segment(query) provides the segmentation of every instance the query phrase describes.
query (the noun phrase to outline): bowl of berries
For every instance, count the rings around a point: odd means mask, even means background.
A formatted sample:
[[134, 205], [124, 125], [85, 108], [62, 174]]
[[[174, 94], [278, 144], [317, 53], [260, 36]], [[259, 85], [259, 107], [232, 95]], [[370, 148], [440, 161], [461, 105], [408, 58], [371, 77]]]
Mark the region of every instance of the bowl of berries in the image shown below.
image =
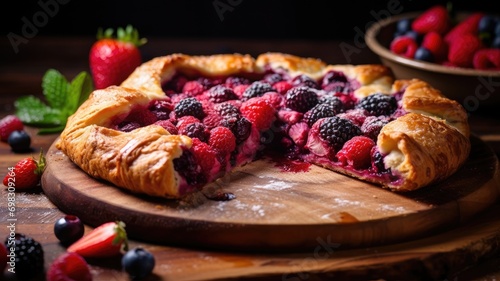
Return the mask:
[[500, 102], [500, 17], [486, 12], [452, 12], [447, 6], [435, 5], [422, 12], [408, 13], [401, 14], [379, 21], [368, 28], [365, 35], [365, 41], [368, 47], [379, 56], [382, 63], [390, 67], [397, 79], [423, 79], [439, 90], [446, 96], [462, 104], [469, 113], [488, 107], [498, 106]]

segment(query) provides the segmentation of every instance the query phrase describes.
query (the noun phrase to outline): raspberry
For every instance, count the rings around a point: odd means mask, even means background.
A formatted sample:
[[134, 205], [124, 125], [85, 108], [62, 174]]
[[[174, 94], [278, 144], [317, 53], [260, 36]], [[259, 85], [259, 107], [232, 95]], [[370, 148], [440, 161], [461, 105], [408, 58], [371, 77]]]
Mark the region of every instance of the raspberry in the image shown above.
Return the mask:
[[275, 90], [272, 87], [269, 83], [259, 81], [255, 81], [247, 88], [246, 89], [243, 94], [243, 99], [248, 100], [248, 99], [261, 96], [267, 92], [271, 92]]
[[167, 130], [170, 134], [178, 134], [178, 130], [176, 126], [169, 120], [160, 120], [154, 123], [154, 124], [162, 127]]
[[356, 107], [362, 109], [366, 110], [369, 115], [378, 116], [383, 115], [388, 116], [394, 112], [397, 108], [397, 103], [396, 99], [392, 96], [379, 93], [376, 93], [365, 97], [360, 100]]
[[204, 117], [203, 106], [201, 102], [200, 103], [197, 99], [190, 97], [192, 98], [186, 98], [180, 101], [175, 105], [174, 110], [176, 117], [179, 118], [185, 116], [192, 116], [196, 118], [201, 119]]
[[318, 103], [318, 99], [317, 95], [314, 90], [309, 87], [300, 86], [291, 89], [287, 92], [286, 97], [286, 106], [291, 109], [300, 112], [304, 113], [313, 107]]
[[358, 126], [354, 125], [351, 121], [335, 116], [331, 117], [326, 117], [320, 126], [320, 134], [321, 138], [334, 147], [336, 150], [341, 148], [345, 142], [357, 135], [361, 135], [361, 131]]
[[253, 98], [243, 103], [240, 109], [242, 116], [246, 117], [251, 123], [255, 124], [255, 126], [259, 131], [263, 131], [269, 129], [272, 123], [275, 119], [276, 110], [270, 105], [268, 101], [261, 98]]
[[177, 121], [176, 126], [178, 130], [179, 131], [184, 130], [185, 127], [190, 124], [198, 122], [202, 122], [199, 119], [192, 116], [186, 116], [179, 118]]
[[236, 147], [236, 139], [231, 130], [226, 127], [221, 126], [213, 128], [210, 132], [208, 143], [209, 145], [221, 154], [224, 155], [231, 153]]
[[44, 271], [44, 252], [41, 244], [32, 238], [23, 234], [16, 233], [13, 240], [9, 240], [10, 236], [5, 241], [5, 246], [8, 248], [14, 248], [15, 257], [14, 259], [16, 276], [21, 280], [26, 280], [30, 279], [34, 277], [38, 274]]
[[390, 46], [390, 50], [396, 54], [404, 57], [412, 59], [413, 58], [418, 47], [418, 45], [416, 41], [412, 38], [408, 36], [398, 36], [391, 41]]
[[443, 38], [439, 33], [433, 31], [428, 33], [424, 35], [422, 42], [422, 46], [431, 52], [435, 59], [435, 61], [440, 61], [445, 60], [447, 55], [448, 49], [448, 47]]
[[386, 125], [389, 121], [389, 118], [385, 118], [383, 117], [381, 118], [373, 116], [370, 116], [366, 118], [361, 127], [361, 130], [364, 136], [368, 137], [376, 141], [379, 134], [382, 127]]
[[317, 82], [312, 78], [304, 74], [301, 74], [301, 75], [294, 77], [292, 81], [292, 85], [297, 87], [299, 86], [303, 86], [315, 89], [319, 89], [319, 86]]
[[349, 140], [343, 145], [342, 149], [337, 152], [336, 156], [340, 162], [341, 162], [345, 165], [351, 166], [356, 169], [360, 169], [367, 168], [371, 166], [371, 149], [375, 146], [375, 142], [371, 139], [367, 137], [363, 136], [356, 136]]
[[271, 105], [276, 109], [281, 108], [284, 99], [282, 95], [278, 93], [273, 91], [274, 92], [268, 92], [263, 95], [262, 98], [268, 100]]
[[47, 272], [47, 281], [69, 281], [73, 280], [86, 281], [91, 281], [92, 277], [89, 266], [83, 257], [76, 253], [72, 252], [68, 252], [61, 255], [54, 260], [50, 266]]
[[224, 117], [218, 114], [213, 110], [203, 118], [202, 123], [209, 129], [213, 128], [220, 125], [220, 124], [224, 118]]
[[196, 96], [201, 94], [205, 90], [203, 85], [200, 83], [196, 81], [189, 81], [185, 83], [181, 91], [189, 96]]
[[333, 107], [331, 105], [324, 103], [320, 104], [318, 104], [304, 114], [304, 119], [309, 126], [311, 126], [318, 120], [322, 118], [334, 116], [337, 114]]
[[479, 50], [474, 54], [473, 61], [473, 65], [475, 69], [490, 70], [500, 70], [500, 49], [486, 48], [484, 49]]
[[193, 140], [191, 150], [202, 170], [208, 178], [210, 175], [208, 174], [213, 168], [216, 163], [216, 154], [214, 150], [206, 143], [200, 140], [195, 138]]
[[238, 98], [232, 89], [229, 88], [222, 85], [217, 85], [213, 87], [208, 91], [209, 100], [212, 102], [216, 103], [220, 103], [225, 101], [237, 99]]
[[233, 90], [237, 96], [241, 99], [243, 99], [243, 96], [246, 90], [247, 89], [248, 89], [250, 85], [246, 84], [241, 84], [243, 85], [238, 85], [233, 88]]
[[1, 141], [7, 141], [10, 134], [14, 131], [22, 131], [24, 128], [23, 124], [19, 118], [15, 115], [8, 115], [6, 116], [0, 120], [0, 137]]
[[285, 81], [281, 81], [274, 84], [273, 87], [276, 91], [282, 95], [286, 94], [287, 91], [293, 87], [289, 82]]
[[325, 74], [322, 80], [322, 87], [323, 89], [327, 86], [333, 83], [340, 82], [344, 83], [348, 82], [346, 77], [343, 72], [331, 70]]
[[183, 130], [179, 130], [179, 134], [185, 135], [191, 138], [197, 138], [204, 142], [207, 142], [209, 134], [208, 130], [204, 124], [199, 122], [195, 122], [195, 123], [188, 124], [187, 126], [183, 127]]

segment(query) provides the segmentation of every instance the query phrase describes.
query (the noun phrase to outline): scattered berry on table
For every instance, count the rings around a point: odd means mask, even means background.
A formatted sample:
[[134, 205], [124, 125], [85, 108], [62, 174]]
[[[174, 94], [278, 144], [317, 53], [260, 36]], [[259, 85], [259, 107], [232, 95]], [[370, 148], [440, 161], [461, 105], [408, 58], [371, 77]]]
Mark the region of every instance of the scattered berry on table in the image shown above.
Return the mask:
[[6, 238], [5, 243], [6, 248], [14, 248], [15, 258], [14, 257], [15, 269], [15, 273], [19, 280], [28, 280], [36, 276], [44, 271], [44, 251], [42, 245], [37, 241], [31, 237], [17, 232], [11, 241], [10, 236]]
[[15, 115], [8, 115], [6, 116], [0, 120], [0, 137], [1, 141], [7, 141], [10, 134], [14, 131], [21, 131], [25, 128], [21, 120]]
[[123, 251], [127, 251], [128, 243], [127, 234], [125, 230], [125, 224], [120, 221], [115, 222], [110, 222], [104, 223], [97, 227], [87, 234], [82, 237], [67, 248], [67, 252], [74, 252], [85, 258], [108, 257], [117, 256]]
[[[39, 158], [37, 161], [34, 157], [27, 157], [20, 160], [16, 163], [12, 171], [6, 174], [3, 180], [3, 184], [8, 187], [10, 182], [15, 184], [16, 191], [20, 191], [37, 187], [40, 182], [41, 176], [42, 175], [46, 165], [44, 156], [42, 151], [40, 151]], [[15, 181], [11, 179], [14, 177]]]
[[356, 107], [364, 110], [370, 115], [374, 116], [378, 116], [382, 115], [387, 116], [391, 115], [397, 108], [397, 103], [396, 99], [392, 96], [379, 93], [376, 93], [365, 97], [360, 100]]
[[57, 220], [54, 225], [54, 233], [55, 235], [63, 245], [69, 245], [75, 242], [79, 239], [84, 236], [84, 225], [82, 221], [77, 216], [71, 215], [65, 215], [65, 216]]
[[318, 97], [314, 89], [306, 86], [298, 86], [300, 87], [295, 87], [289, 90], [286, 95], [286, 106], [291, 109], [299, 112], [304, 113], [309, 110], [313, 107], [318, 103]]
[[13, 152], [17, 153], [21, 153], [30, 151], [31, 149], [31, 138], [29, 134], [25, 131], [24, 130], [18, 131], [17, 130], [12, 132], [9, 136], [7, 141]]
[[71, 252], [62, 254], [55, 259], [50, 265], [47, 271], [46, 277], [47, 281], [91, 281], [92, 277], [89, 266], [85, 259], [79, 255], [75, 253]]
[[344, 145], [344, 143], [355, 136], [360, 135], [362, 133], [359, 127], [354, 124], [350, 121], [346, 119], [335, 116], [331, 117], [324, 118], [320, 126], [320, 134], [321, 138], [338, 150]]
[[155, 266], [155, 258], [153, 254], [147, 250], [141, 247], [136, 247], [126, 252], [123, 256], [121, 261], [123, 270], [129, 274], [131, 278], [135, 280], [142, 279], [151, 274]]

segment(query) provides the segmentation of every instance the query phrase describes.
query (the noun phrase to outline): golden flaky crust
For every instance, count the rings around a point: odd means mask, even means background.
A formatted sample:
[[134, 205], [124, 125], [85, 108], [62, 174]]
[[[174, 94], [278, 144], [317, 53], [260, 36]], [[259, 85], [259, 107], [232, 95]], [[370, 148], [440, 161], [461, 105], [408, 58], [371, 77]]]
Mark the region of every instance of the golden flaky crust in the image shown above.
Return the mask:
[[354, 94], [359, 98], [378, 92], [388, 94], [404, 90], [403, 108], [410, 113], [390, 123], [383, 128], [377, 142], [379, 149], [387, 155], [385, 164], [402, 177], [402, 181], [390, 185], [380, 182], [386, 187], [400, 191], [413, 190], [445, 178], [456, 171], [467, 157], [470, 149], [467, 116], [459, 104], [446, 98], [439, 92], [424, 82], [417, 80], [395, 81], [389, 69], [381, 65], [328, 65], [318, 59], [304, 58], [278, 53], [265, 53], [255, 59], [248, 55], [230, 54], [207, 56], [192, 56], [177, 54], [155, 58], [141, 65], [120, 85], [94, 91], [89, 98], [70, 118], [56, 145], [61, 150], [76, 164], [91, 176], [106, 180], [120, 187], [139, 193], [170, 198], [179, 198], [184, 194], [179, 188], [180, 178], [173, 166], [173, 160], [182, 154], [182, 149], [191, 147], [191, 139], [185, 136], [171, 135], [160, 126], [148, 126], [125, 133], [110, 128], [114, 118], [127, 115], [134, 106], [145, 106], [152, 100], [165, 97], [161, 85], [179, 72], [189, 75], [199, 75], [217, 77], [238, 74], [253, 74], [264, 73], [268, 68], [286, 70], [291, 76], [305, 74], [318, 79], [331, 70], [342, 71], [349, 78], [358, 81], [360, 86]]

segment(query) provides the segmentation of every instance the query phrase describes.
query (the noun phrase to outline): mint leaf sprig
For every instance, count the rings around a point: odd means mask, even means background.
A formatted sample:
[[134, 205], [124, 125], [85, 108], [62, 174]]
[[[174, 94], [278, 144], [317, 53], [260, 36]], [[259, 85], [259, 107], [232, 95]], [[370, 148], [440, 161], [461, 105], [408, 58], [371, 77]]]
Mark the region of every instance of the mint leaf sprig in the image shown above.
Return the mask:
[[42, 88], [46, 103], [33, 95], [21, 97], [15, 101], [16, 114], [21, 121], [27, 125], [39, 128], [38, 134], [58, 133], [62, 131], [65, 127], [68, 117], [75, 112], [82, 103], [86, 100], [93, 89], [93, 85], [91, 77], [87, 72], [82, 71], [70, 82], [58, 71], [54, 69], [47, 70], [42, 79]]

